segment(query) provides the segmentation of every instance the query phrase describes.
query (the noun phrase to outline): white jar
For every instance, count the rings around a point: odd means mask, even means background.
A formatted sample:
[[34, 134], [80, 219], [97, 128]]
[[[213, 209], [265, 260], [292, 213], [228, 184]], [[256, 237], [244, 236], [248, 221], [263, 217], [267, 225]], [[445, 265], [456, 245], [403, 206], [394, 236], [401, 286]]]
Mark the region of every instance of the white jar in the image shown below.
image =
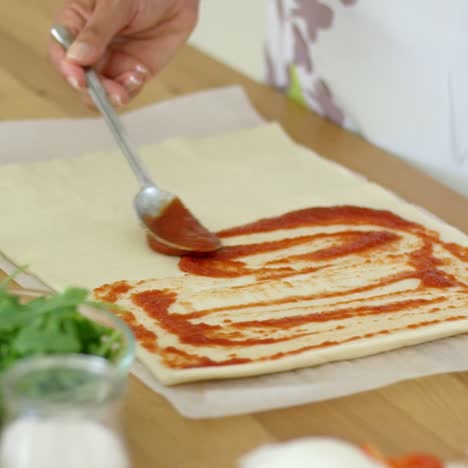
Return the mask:
[[126, 377], [104, 359], [93, 356], [77, 355], [60, 355], [26, 359], [7, 371], [2, 380], [2, 396], [5, 409], [6, 421], [0, 441], [0, 468], [130, 468], [130, 463], [124, 440], [120, 415], [120, 406], [126, 387]]

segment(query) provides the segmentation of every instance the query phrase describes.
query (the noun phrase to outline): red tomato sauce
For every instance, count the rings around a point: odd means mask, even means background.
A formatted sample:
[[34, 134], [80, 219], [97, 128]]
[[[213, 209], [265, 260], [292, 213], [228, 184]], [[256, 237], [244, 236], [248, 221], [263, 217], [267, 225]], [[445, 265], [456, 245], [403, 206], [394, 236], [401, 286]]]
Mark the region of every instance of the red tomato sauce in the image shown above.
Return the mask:
[[[165, 208], [161, 214], [156, 217], [146, 217], [145, 223], [149, 230], [160, 238], [170, 242], [174, 247], [166, 245], [164, 243], [157, 240], [149, 234], [147, 238], [150, 248], [160, 253], [178, 256], [184, 254], [187, 250], [201, 253], [212, 252], [220, 248], [221, 244], [219, 239], [205, 228], [189, 211], [179, 198], [175, 197]], [[177, 246], [183, 247], [182, 249], [175, 247]]]
[[[286, 232], [295, 228], [313, 226], [343, 226], [343, 231], [315, 234], [257, 243], [226, 246], [207, 256], [183, 256], [179, 262], [180, 270], [191, 275], [214, 278], [232, 278], [251, 276], [253, 283], [274, 279], [287, 280], [293, 276], [327, 269], [327, 262], [344, 257], [357, 256], [363, 264], [372, 263], [375, 249], [394, 249], [396, 258], [401, 255], [396, 246], [404, 233], [411, 233], [421, 241], [416, 249], [407, 253], [405, 266], [401, 271], [365, 285], [340, 291], [322, 291], [311, 295], [287, 296], [276, 299], [206, 309], [184, 314], [171, 313], [170, 308], [177, 300], [177, 293], [169, 290], [152, 290], [131, 294], [131, 301], [142, 310], [163, 330], [191, 348], [221, 347], [233, 350], [228, 360], [213, 361], [196, 353], [179, 350], [174, 347], [159, 347], [154, 333], [148, 332], [129, 315], [127, 321], [142, 345], [149, 351], [156, 352], [167, 365], [174, 368], [183, 368], [232, 365], [251, 362], [247, 359], [239, 358], [235, 351], [243, 348], [293, 340], [312, 333], [300, 333], [301, 325], [330, 322], [337, 329], [345, 328], [336, 323], [353, 317], [376, 316], [406, 311], [417, 312], [418, 308], [430, 306], [435, 318], [410, 325], [405, 329], [413, 329], [448, 321], [463, 320], [467, 317], [454, 315], [443, 320], [436, 317], [446, 298], [445, 291], [455, 287], [464, 288], [468, 293], [468, 287], [442, 269], [441, 261], [434, 256], [434, 246], [440, 246], [462, 261], [468, 261], [468, 249], [456, 244], [443, 243], [436, 234], [415, 223], [407, 221], [390, 212], [350, 206], [305, 209], [218, 232], [218, 237], [225, 238], [282, 230]], [[338, 307], [331, 311], [234, 322], [226, 318], [222, 324], [206, 324], [202, 319], [218, 312], [256, 307], [292, 306], [299, 301], [336, 298]], [[419, 279], [419, 290], [427, 289], [438, 291], [436, 295], [423, 299], [392, 298], [391, 302], [380, 305], [353, 305], [353, 300], [346, 298], [352, 294], [373, 291], [382, 298], [381, 288], [406, 279]], [[251, 267], [244, 261], [247, 257], [304, 245], [323, 238], [329, 242], [325, 248], [270, 261]], [[387, 329], [354, 337], [339, 341], [325, 341], [317, 345], [306, 346], [256, 359], [256, 361], [277, 359], [290, 355], [390, 333]], [[96, 290], [107, 302], [116, 302], [123, 293], [129, 292], [128, 284], [120, 282]], [[286, 337], [274, 332], [293, 328], [297, 331]], [[298, 269], [288, 266], [295, 262], [305, 265]], [[201, 235], [199, 247], [206, 246]], [[367, 230], [358, 230], [355, 226], [364, 226]], [[255, 337], [248, 331], [255, 331]]]

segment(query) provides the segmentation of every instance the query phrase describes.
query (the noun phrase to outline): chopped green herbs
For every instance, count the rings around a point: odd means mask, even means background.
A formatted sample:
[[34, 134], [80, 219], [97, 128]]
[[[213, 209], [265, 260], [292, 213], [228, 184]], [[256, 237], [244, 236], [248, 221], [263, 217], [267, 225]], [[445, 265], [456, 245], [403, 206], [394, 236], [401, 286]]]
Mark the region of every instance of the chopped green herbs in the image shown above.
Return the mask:
[[0, 374], [17, 360], [34, 355], [76, 353], [97, 355], [112, 360], [120, 353], [123, 338], [120, 332], [97, 323], [81, 314], [78, 310], [79, 306], [87, 305], [99, 308], [103, 305], [88, 300], [88, 291], [80, 288], [68, 288], [63, 292], [38, 298], [23, 304], [18, 297], [7, 290], [7, 282], [2, 282], [0, 286]]

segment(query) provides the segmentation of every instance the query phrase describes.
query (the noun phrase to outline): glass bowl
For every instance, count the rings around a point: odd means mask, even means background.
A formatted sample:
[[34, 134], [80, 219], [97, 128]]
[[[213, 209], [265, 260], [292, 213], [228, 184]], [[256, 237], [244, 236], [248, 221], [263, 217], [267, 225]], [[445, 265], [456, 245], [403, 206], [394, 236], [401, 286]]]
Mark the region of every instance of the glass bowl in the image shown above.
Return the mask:
[[[123, 344], [121, 351], [110, 361], [118, 371], [123, 374], [128, 374], [130, 368], [135, 358], [136, 346], [135, 338], [132, 332], [125, 322], [109, 310], [99, 308], [95, 308], [91, 306], [80, 306], [79, 312], [91, 320], [109, 328], [120, 332], [122, 336]], [[52, 294], [52, 292], [32, 289], [12, 288], [8, 288], [8, 291], [18, 296], [21, 300], [26, 302], [42, 296], [47, 296]]]
[[127, 378], [109, 360], [91, 355], [56, 354], [35, 356], [23, 359], [7, 369], [1, 381], [4, 398], [4, 425], [0, 445], [0, 467], [45, 467], [98, 466], [131, 468], [121, 410], [126, 391]]
[[94, 411], [107, 402], [115, 401], [123, 396], [126, 386], [126, 378], [112, 363], [104, 358], [92, 355], [76, 354], [51, 354], [29, 357], [22, 359], [6, 370], [1, 380], [3, 397], [10, 409], [10, 413], [17, 413], [19, 408], [23, 411], [30, 408], [40, 409], [55, 408], [62, 410], [67, 407], [88, 408]]

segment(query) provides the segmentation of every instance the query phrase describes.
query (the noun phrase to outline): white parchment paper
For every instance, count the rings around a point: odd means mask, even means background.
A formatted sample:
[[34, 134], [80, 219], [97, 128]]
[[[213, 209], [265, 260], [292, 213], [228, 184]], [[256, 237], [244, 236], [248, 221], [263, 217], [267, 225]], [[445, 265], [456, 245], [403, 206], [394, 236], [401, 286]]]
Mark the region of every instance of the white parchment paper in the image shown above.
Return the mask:
[[[191, 418], [211, 418], [237, 414], [248, 413], [330, 399], [376, 388], [408, 379], [435, 374], [468, 370], [468, 336], [459, 336], [423, 345], [416, 346], [356, 360], [328, 364], [318, 367], [253, 378], [188, 384], [172, 387], [163, 386], [137, 362], [131, 371], [155, 391], [167, 398], [182, 415]], [[263, 122], [238, 87], [230, 87], [194, 94], [151, 106], [125, 115], [124, 120], [136, 144], [156, 143], [169, 138], [180, 136], [209, 136], [256, 126]], [[67, 156], [76, 156], [85, 152], [114, 148], [113, 143], [103, 122], [98, 119], [64, 119], [56, 120], [4, 122], [0, 123], [0, 163], [43, 160]], [[23, 287], [47, 289], [38, 279], [22, 273], [17, 279]], [[0, 258], [0, 268], [7, 272], [14, 270], [16, 266], [6, 258]]]

